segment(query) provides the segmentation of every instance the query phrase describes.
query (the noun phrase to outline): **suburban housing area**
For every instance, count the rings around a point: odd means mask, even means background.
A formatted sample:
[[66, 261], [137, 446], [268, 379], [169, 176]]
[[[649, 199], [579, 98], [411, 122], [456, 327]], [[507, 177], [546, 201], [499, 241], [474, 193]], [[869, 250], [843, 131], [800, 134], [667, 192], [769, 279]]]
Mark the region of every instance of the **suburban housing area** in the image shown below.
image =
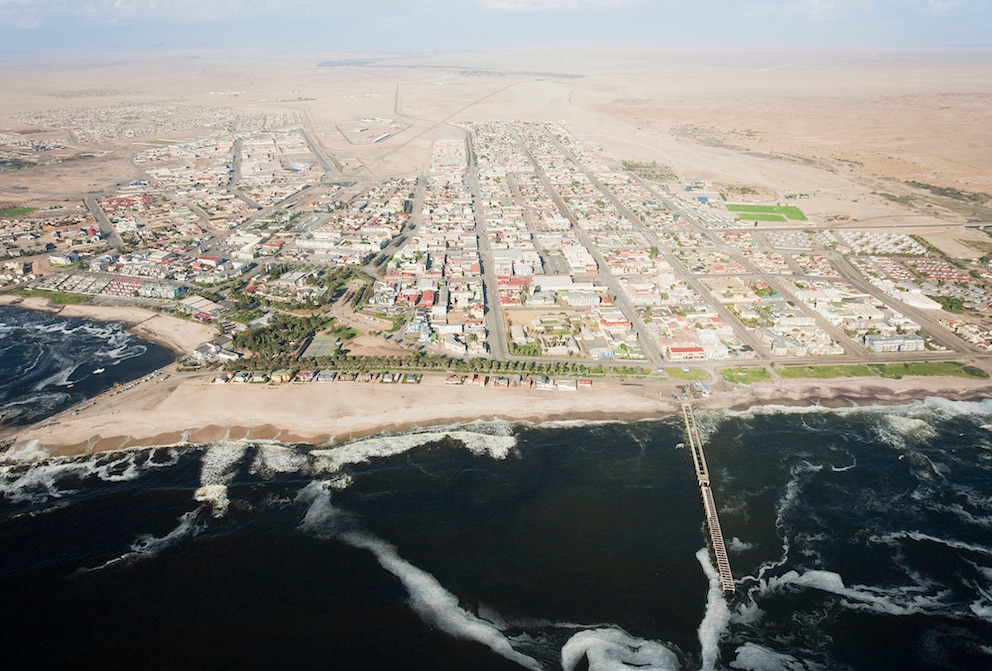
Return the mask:
[[330, 381], [343, 369], [385, 381], [417, 382], [416, 369], [462, 371], [461, 383], [550, 385], [540, 374], [579, 378], [615, 373], [678, 376], [699, 365], [741, 370], [766, 366], [977, 360], [992, 348], [992, 255], [950, 256], [907, 225], [869, 226], [845, 211], [822, 217], [804, 212], [807, 193], [780, 194], [676, 174], [670, 166], [612, 156], [565, 121], [459, 121], [434, 129], [425, 164], [413, 174], [375, 177], [364, 160], [326, 151], [321, 133], [336, 132], [351, 146], [385, 150], [410, 131], [402, 119], [362, 116], [317, 129], [307, 114], [175, 103], [121, 103], [113, 105], [25, 112], [0, 137], [0, 156], [14, 172], [111, 151], [126, 154], [130, 175], [101, 192], [38, 195], [0, 204], [4, 287], [112, 304], [135, 303], [217, 326], [218, 338], [188, 354], [185, 365], [224, 368], [216, 381]]

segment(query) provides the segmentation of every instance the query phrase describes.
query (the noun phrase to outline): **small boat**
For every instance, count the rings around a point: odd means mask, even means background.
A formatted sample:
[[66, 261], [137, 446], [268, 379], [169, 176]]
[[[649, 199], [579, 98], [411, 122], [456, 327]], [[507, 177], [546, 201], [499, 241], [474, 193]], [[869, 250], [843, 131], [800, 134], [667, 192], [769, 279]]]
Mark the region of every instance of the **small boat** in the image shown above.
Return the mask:
[[104, 372], [105, 372], [105, 368], [101, 368], [103, 367], [96, 369], [93, 372], [93, 374], [100, 374]]

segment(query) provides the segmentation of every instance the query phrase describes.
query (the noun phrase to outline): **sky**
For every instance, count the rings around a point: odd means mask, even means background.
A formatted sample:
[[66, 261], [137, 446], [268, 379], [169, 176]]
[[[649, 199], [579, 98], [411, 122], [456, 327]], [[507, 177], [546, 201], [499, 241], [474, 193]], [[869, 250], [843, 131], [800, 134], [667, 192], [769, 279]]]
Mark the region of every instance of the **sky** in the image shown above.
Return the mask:
[[767, 48], [896, 48], [989, 46], [992, 42], [992, 0], [345, 0], [0, 0], [0, 53], [26, 56], [73, 52], [97, 55], [122, 50], [180, 50], [189, 49], [319, 51], [324, 53], [377, 55], [405, 50], [442, 51], [584, 44], [671, 47], [712, 46]]

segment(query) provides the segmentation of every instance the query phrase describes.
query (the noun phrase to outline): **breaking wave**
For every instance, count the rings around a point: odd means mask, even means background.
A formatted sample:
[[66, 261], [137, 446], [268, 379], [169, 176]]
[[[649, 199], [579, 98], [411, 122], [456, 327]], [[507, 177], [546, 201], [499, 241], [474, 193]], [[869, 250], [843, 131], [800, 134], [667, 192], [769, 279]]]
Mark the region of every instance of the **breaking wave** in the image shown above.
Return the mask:
[[150, 534], [144, 534], [138, 537], [131, 546], [130, 551], [99, 566], [89, 569], [81, 569], [84, 572], [101, 570], [119, 563], [157, 557], [162, 551], [198, 534], [206, 528], [204, 523], [200, 519], [200, 510], [198, 509], [183, 514], [179, 519], [178, 525], [165, 536], [157, 537]]
[[425, 621], [453, 636], [482, 643], [498, 654], [529, 669], [539, 671], [543, 668], [536, 660], [515, 650], [497, 624], [466, 611], [459, 605], [457, 597], [449, 592], [430, 574], [402, 559], [394, 546], [366, 532], [357, 529], [343, 530], [342, 521], [348, 520], [348, 527], [358, 527], [350, 517], [335, 508], [331, 502], [332, 487], [328, 481], [313, 481], [302, 490], [296, 500], [309, 504], [300, 528], [324, 537], [334, 537], [356, 548], [367, 550], [374, 555], [382, 567], [397, 577], [410, 595], [410, 605]]
[[518, 441], [511, 431], [508, 435], [494, 435], [465, 430], [450, 430], [450, 431], [418, 433], [378, 437], [352, 442], [333, 448], [311, 450], [310, 454], [315, 458], [315, 467], [319, 472], [333, 473], [348, 465], [368, 462], [372, 459], [395, 456], [426, 445], [448, 439], [456, 440], [475, 455], [487, 455], [495, 459], [506, 459]]
[[721, 638], [726, 631], [731, 619], [731, 613], [723, 594], [718, 570], [711, 563], [708, 548], [703, 548], [696, 553], [696, 557], [700, 564], [707, 578], [709, 586], [705, 614], [698, 630], [698, 636], [701, 648], [701, 671], [716, 669], [716, 665], [719, 660], [719, 643]]
[[618, 628], [598, 628], [581, 631], [572, 636], [563, 647], [561, 653], [561, 663], [563, 671], [576, 671], [582, 661], [586, 659], [588, 671], [621, 671], [627, 669], [643, 669], [649, 671], [677, 671], [681, 666], [677, 655], [667, 647], [657, 642], [633, 637]]
[[[54, 498], [59, 498], [76, 493], [88, 478], [97, 478], [106, 482], [121, 482], [138, 478], [148, 457], [148, 451], [125, 451], [113, 452], [92, 457], [61, 458], [38, 462], [33, 460], [40, 457], [38, 447], [30, 447], [13, 462], [0, 465], [0, 493], [11, 502], [42, 503]], [[17, 462], [20, 458], [32, 460], [27, 464]]]

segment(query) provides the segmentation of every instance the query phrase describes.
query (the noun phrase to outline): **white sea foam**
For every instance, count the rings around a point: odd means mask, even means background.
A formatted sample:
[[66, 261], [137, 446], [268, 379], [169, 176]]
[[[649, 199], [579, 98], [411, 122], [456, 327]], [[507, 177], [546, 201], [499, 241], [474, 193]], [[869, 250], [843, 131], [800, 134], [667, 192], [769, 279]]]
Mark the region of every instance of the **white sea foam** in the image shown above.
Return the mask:
[[926, 445], [939, 435], [930, 424], [922, 419], [894, 414], [886, 414], [879, 417], [874, 429], [879, 441], [895, 449], [904, 450], [913, 447]]
[[733, 552], [739, 553], [753, 549], [753, 544], [746, 542], [735, 536], [727, 544], [727, 549]]
[[139, 457], [143, 456], [143, 451], [130, 450], [110, 453], [106, 456], [97, 458], [92, 470], [94, 475], [107, 482], [117, 482], [134, 480], [140, 476], [142, 469], [138, 464]]
[[201, 465], [201, 485], [194, 493], [194, 500], [211, 504], [213, 516], [217, 518], [223, 517], [229, 509], [230, 503], [228, 496], [228, 485], [235, 475], [234, 467], [240, 462], [244, 455], [247, 447], [245, 443], [219, 443], [208, 446], [203, 455]]
[[315, 465], [318, 471], [331, 473], [336, 472], [346, 465], [366, 462], [374, 458], [383, 458], [398, 455], [422, 446], [448, 438], [459, 441], [475, 454], [482, 455], [487, 454], [495, 459], [505, 459], [516, 444], [516, 437], [512, 435], [503, 436], [477, 433], [464, 430], [453, 430], [442, 432], [428, 432], [371, 438], [325, 449], [313, 450], [309, 453], [315, 458]]
[[242, 443], [220, 443], [207, 446], [202, 458], [201, 473], [201, 484], [205, 485], [212, 484], [227, 484], [235, 475], [232, 469], [244, 456], [247, 446]]
[[335, 537], [356, 548], [367, 550], [374, 555], [382, 567], [397, 577], [408, 591], [412, 608], [428, 623], [453, 636], [482, 643], [498, 654], [529, 669], [539, 671], [543, 668], [536, 660], [515, 650], [509, 640], [496, 623], [500, 618], [483, 619], [461, 608], [457, 597], [446, 590], [432, 575], [401, 558], [394, 546], [366, 532], [355, 530], [353, 524], [347, 524], [351, 518], [335, 508], [331, 502], [332, 486], [330, 481], [313, 481], [301, 490], [297, 497], [297, 502], [309, 504], [300, 528], [322, 537]]
[[648, 671], [675, 671], [681, 667], [677, 655], [670, 649], [658, 642], [636, 638], [617, 628], [600, 628], [577, 632], [562, 646], [561, 661], [563, 671], [574, 671], [583, 658], [587, 659], [589, 671], [622, 671], [636, 668]]
[[33, 387], [34, 391], [39, 391], [51, 386], [63, 386], [67, 385], [78, 368], [79, 364], [60, 355], [56, 349], [52, 349], [47, 351], [54, 360], [51, 365], [55, 366], [55, 372], [51, 375], [37, 382]]
[[415, 611], [427, 622], [453, 636], [482, 643], [498, 654], [526, 668], [539, 671], [543, 668], [536, 660], [515, 650], [505, 635], [496, 625], [462, 609], [459, 605], [457, 597], [449, 592], [430, 574], [402, 559], [393, 546], [369, 534], [356, 532], [342, 534], [341, 539], [354, 547], [368, 550], [375, 555], [381, 566], [398, 578], [410, 594], [410, 602]]
[[563, 420], [552, 420], [530, 425], [545, 429], [567, 429], [627, 423], [625, 420], [613, 419], [595, 420], [573, 419], [567, 419]]
[[26, 463], [47, 460], [50, 456], [49, 452], [41, 448], [38, 440], [32, 439], [13, 447], [5, 453], [0, 454], [0, 462]]
[[271, 478], [274, 474], [289, 473], [298, 473], [305, 474], [310, 472], [311, 468], [310, 458], [306, 455], [284, 446], [270, 444], [257, 446], [257, 452], [249, 470], [252, 474], [257, 474], [265, 478]]
[[158, 537], [148, 534], [141, 535], [133, 542], [129, 551], [94, 568], [80, 569], [84, 571], [94, 571], [103, 569], [118, 563], [155, 557], [165, 549], [174, 545], [185, 539], [198, 534], [206, 527], [199, 518], [199, 510], [192, 510], [180, 516], [178, 525], [174, 529], [164, 536]]
[[207, 503], [211, 506], [213, 518], [221, 518], [226, 514], [230, 505], [230, 501], [227, 494], [228, 490], [227, 485], [217, 484], [204, 485], [196, 489], [194, 493], [194, 499], [197, 501]]
[[988, 528], [992, 528], [992, 516], [978, 516], [965, 509], [961, 504], [955, 503], [950, 505], [935, 507], [934, 510], [944, 510], [953, 514], [966, 523], [972, 524]]
[[776, 510], [775, 526], [782, 540], [782, 552], [780, 558], [766, 563], [759, 567], [755, 580], [759, 580], [770, 571], [784, 565], [788, 558], [791, 547], [788, 534], [784, 533], [785, 518], [792, 508], [797, 505], [805, 476], [809, 473], [822, 471], [823, 467], [803, 461], [790, 469], [790, 479], [787, 484], [783, 495], [779, 501]]
[[851, 407], [831, 408], [817, 405], [801, 406], [793, 406], [768, 404], [749, 407], [744, 410], [725, 409], [721, 412], [727, 416], [747, 419], [760, 416], [777, 415], [829, 414], [835, 413], [840, 414], [859, 411], [861, 409]]
[[851, 609], [869, 611], [889, 615], [909, 615], [940, 611], [946, 609], [945, 599], [950, 595], [949, 589], [932, 595], [921, 593], [920, 586], [885, 589], [860, 585], [846, 586], [841, 576], [835, 572], [819, 570], [812, 570], [801, 574], [796, 571], [790, 571], [778, 577], [768, 580], [764, 587], [765, 591], [777, 591], [788, 585], [792, 585], [824, 591], [843, 598], [842, 604]]
[[984, 579], [984, 584], [969, 583], [973, 585], [979, 597], [969, 605], [971, 612], [981, 619], [992, 622], [992, 584], [992, 567], [980, 566], [973, 562], [969, 562]]
[[701, 647], [701, 671], [716, 669], [716, 665], [719, 660], [719, 643], [720, 639], [727, 629], [731, 618], [731, 614], [723, 594], [718, 570], [711, 563], [708, 548], [703, 548], [695, 554], [709, 583], [705, 613], [697, 632]]
[[[144, 467], [154, 469], [163, 468], [167, 468], [178, 464], [181, 455], [179, 450], [171, 447], [167, 448], [155, 448], [150, 452]], [[164, 452], [168, 457], [168, 461], [156, 461], [154, 457], [160, 452]]]
[[723, 412], [705, 411], [697, 411], [695, 413], [696, 424], [701, 441], [704, 445], [709, 443], [711, 437], [719, 430], [724, 420]]
[[974, 415], [983, 415], [988, 416], [992, 415], [992, 399], [987, 398], [980, 401], [957, 401], [936, 397], [928, 397], [924, 402], [925, 406], [937, 413], [947, 416]]
[[38, 503], [72, 494], [74, 490], [61, 489], [58, 485], [58, 481], [70, 475], [81, 475], [84, 471], [78, 464], [63, 462], [44, 462], [27, 468], [13, 468], [9, 466], [0, 467], [0, 490], [5, 498], [15, 503], [29, 502]]
[[12, 400], [0, 406], [0, 417], [9, 419], [22, 416], [35, 417], [40, 417], [54, 414], [59, 407], [70, 400], [70, 394], [60, 391], [45, 391], [22, 396]]
[[891, 542], [906, 538], [920, 542], [930, 542], [946, 546], [955, 549], [969, 551], [992, 557], [992, 547], [988, 546], [978, 545], [950, 539], [944, 539], [920, 532], [916, 531], [910, 532], [898, 532], [876, 537], [873, 539], [883, 542]]
[[300, 528], [321, 538], [329, 538], [334, 536], [342, 529], [339, 522], [345, 517], [343, 513], [333, 506], [331, 502], [332, 483], [328, 480], [316, 480], [311, 482], [301, 490], [296, 497], [297, 503], [307, 505], [307, 510], [300, 524]]
[[163, 537], [156, 537], [149, 534], [140, 536], [131, 547], [134, 554], [150, 557], [157, 556], [162, 550], [172, 546], [184, 539], [195, 535], [204, 529], [204, 525], [199, 519], [199, 510], [185, 512], [179, 519], [179, 525]]
[[754, 643], [748, 642], [736, 649], [737, 658], [728, 665], [732, 668], [747, 671], [808, 671], [810, 667], [788, 654], [776, 652], [768, 648]]
[[76, 490], [63, 488], [59, 483], [70, 478], [81, 480], [92, 476], [108, 482], [116, 482], [132, 480], [140, 476], [141, 471], [136, 461], [141, 453], [137, 451], [123, 451], [95, 456], [52, 459], [45, 461], [34, 461], [35, 456], [30, 452], [24, 455], [25, 463], [14, 462], [0, 465], [0, 494], [12, 502], [32, 502], [37, 503], [74, 494]]

